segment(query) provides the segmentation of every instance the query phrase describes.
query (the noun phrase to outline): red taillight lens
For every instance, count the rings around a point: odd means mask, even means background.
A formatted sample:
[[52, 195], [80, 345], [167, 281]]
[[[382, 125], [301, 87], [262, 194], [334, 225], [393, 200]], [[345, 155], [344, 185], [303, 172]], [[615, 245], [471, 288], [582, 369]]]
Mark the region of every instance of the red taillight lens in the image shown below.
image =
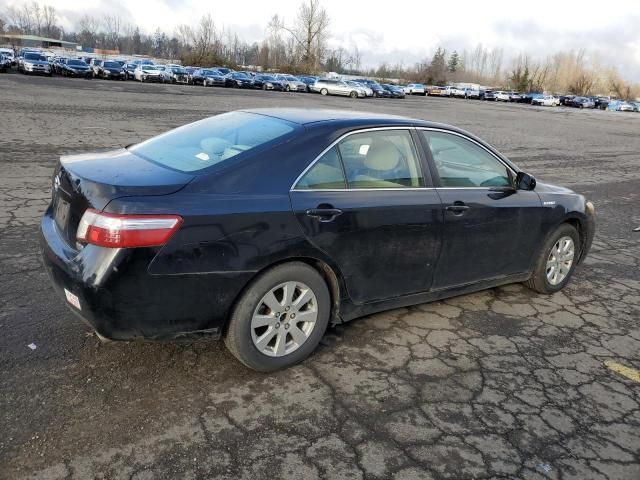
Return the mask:
[[124, 248], [158, 246], [164, 245], [180, 226], [182, 222], [182, 217], [175, 215], [133, 215], [102, 213], [92, 209], [87, 209], [84, 214], [79, 224], [76, 237], [78, 241], [109, 248]]

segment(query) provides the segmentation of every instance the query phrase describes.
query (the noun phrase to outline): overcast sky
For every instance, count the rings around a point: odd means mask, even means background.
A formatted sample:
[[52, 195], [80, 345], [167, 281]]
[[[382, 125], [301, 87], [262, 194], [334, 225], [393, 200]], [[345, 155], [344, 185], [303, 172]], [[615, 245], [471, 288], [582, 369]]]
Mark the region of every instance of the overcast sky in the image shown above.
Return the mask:
[[[450, 50], [473, 49], [479, 42], [488, 47], [504, 47], [506, 57], [514, 57], [521, 52], [530, 54], [534, 58], [542, 58], [559, 50], [585, 48], [598, 56], [603, 63], [617, 66], [629, 80], [640, 81], [640, 0], [612, 0], [596, 3], [592, 0], [537, 0], [532, 3], [497, 0], [486, 2], [475, 0], [439, 1], [321, 0], [331, 19], [331, 45], [349, 48], [356, 44], [362, 55], [363, 66], [373, 66], [384, 61], [409, 65], [430, 56], [438, 45]], [[55, 6], [65, 29], [72, 29], [76, 19], [85, 14], [118, 13], [124, 21], [137, 24], [147, 33], [151, 33], [158, 27], [171, 34], [179, 23], [195, 24], [202, 14], [211, 13], [218, 26], [235, 32], [249, 42], [262, 40], [267, 22], [276, 13], [292, 22], [300, 0], [247, 0], [237, 1], [217, 0], [50, 0], [42, 2]], [[0, 4], [20, 5], [33, 0], [0, 0]]]

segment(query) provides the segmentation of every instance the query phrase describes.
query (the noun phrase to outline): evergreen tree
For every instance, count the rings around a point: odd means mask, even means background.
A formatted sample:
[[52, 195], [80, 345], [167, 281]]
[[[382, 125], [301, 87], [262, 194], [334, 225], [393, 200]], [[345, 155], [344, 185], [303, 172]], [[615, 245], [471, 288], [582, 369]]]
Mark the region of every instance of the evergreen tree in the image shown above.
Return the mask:
[[456, 72], [460, 69], [461, 63], [460, 58], [457, 52], [457, 51], [454, 50], [448, 62], [448, 71], [452, 73]]

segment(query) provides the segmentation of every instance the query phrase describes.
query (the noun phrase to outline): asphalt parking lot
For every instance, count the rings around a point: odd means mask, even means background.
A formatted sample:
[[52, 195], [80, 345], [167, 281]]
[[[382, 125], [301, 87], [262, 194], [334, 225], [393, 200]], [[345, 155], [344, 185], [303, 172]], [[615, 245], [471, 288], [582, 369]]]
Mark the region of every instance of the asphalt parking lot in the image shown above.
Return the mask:
[[[640, 476], [640, 384], [605, 366], [609, 361], [640, 370], [640, 234], [631, 231], [640, 225], [640, 115], [418, 97], [402, 100], [327, 98], [317, 95], [7, 75], [0, 75], [0, 478], [110, 479], [188, 478], [259, 479], [480, 479], [488, 478], [637, 480]], [[563, 292], [550, 296], [538, 295], [517, 284], [445, 301], [370, 316], [330, 330], [318, 352], [298, 367], [266, 376], [245, 369], [217, 342], [166, 344], [138, 343], [102, 343], [55, 297], [40, 263], [37, 239], [38, 221], [48, 202], [53, 164], [61, 153], [127, 145], [182, 124], [231, 109], [266, 106], [347, 108], [399, 114], [455, 124], [485, 138], [536, 177], [568, 186], [588, 196], [597, 205], [598, 229], [592, 252]]]

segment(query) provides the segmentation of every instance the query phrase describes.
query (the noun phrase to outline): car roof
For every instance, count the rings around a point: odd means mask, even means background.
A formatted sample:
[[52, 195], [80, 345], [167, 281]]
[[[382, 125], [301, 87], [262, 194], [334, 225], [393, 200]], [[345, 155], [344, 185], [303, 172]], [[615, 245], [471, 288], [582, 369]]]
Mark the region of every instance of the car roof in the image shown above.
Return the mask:
[[336, 127], [345, 126], [349, 126], [356, 127], [361, 126], [412, 125], [439, 127], [443, 127], [444, 125], [433, 122], [393, 115], [359, 111], [320, 109], [276, 108], [258, 108], [241, 111], [268, 116], [303, 125], [310, 125], [316, 123], [334, 123]]

